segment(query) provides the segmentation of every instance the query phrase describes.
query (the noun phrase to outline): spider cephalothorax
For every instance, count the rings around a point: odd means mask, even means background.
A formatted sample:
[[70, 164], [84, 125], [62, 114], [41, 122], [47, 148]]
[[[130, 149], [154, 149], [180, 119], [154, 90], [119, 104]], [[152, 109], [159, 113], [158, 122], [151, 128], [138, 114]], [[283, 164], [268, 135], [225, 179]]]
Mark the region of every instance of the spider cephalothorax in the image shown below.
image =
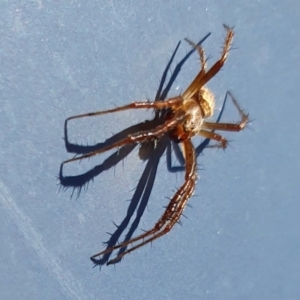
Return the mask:
[[207, 87], [203, 87], [198, 93], [191, 98], [183, 102], [182, 105], [175, 109], [175, 111], [171, 111], [167, 113], [165, 120], [169, 120], [173, 118], [176, 118], [176, 114], [179, 115], [183, 113], [184, 117], [178, 124], [176, 127], [170, 130], [169, 135], [172, 140], [178, 143], [181, 142], [198, 134], [202, 127], [205, 118], [212, 116], [214, 109], [215, 102], [214, 101], [214, 96], [211, 91]]
[[132, 246], [107, 263], [109, 264], [114, 263], [127, 254], [144, 245], [153, 241], [169, 232], [179, 220], [185, 207], [187, 202], [194, 192], [197, 176], [196, 159], [195, 150], [191, 140], [192, 136], [199, 135], [218, 142], [217, 147], [225, 148], [227, 145], [227, 140], [219, 134], [215, 133], [216, 130], [231, 131], [240, 131], [245, 127], [248, 121], [248, 116], [242, 110], [232, 95], [228, 92], [232, 100], [240, 115], [241, 119], [239, 123], [218, 123], [205, 121], [213, 115], [215, 103], [213, 94], [209, 89], [205, 87], [206, 83], [217, 74], [224, 64], [228, 55], [234, 34], [233, 29], [225, 25], [226, 35], [223, 48], [220, 59], [208, 70], [206, 70], [206, 60], [203, 48], [187, 39], [187, 42], [198, 51], [200, 57], [201, 67], [200, 71], [192, 82], [182, 95], [168, 99], [164, 101], [144, 102], [136, 102], [120, 107], [104, 111], [95, 112], [69, 117], [66, 122], [72, 119], [84, 117], [100, 115], [131, 109], [146, 109], [167, 110], [164, 123], [151, 130], [134, 133], [117, 142], [95, 151], [64, 161], [63, 164], [97, 155], [106, 151], [132, 143], [140, 143], [154, 139], [159, 140], [163, 135], [168, 134], [173, 141], [181, 143], [185, 160], [185, 180], [182, 186], [178, 190], [170, 201], [163, 214], [153, 228], [136, 237], [107, 249], [91, 257], [94, 258], [111, 252], [116, 249], [125, 248], [130, 245]]

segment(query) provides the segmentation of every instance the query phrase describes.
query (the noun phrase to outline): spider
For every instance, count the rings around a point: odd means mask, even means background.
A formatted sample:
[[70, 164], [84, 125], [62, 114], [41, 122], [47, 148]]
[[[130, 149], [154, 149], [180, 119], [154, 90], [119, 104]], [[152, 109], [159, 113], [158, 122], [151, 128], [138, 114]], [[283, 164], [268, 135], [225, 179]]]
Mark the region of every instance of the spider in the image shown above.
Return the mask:
[[233, 131], [237, 132], [245, 128], [248, 121], [248, 115], [245, 114], [233, 96], [228, 92], [240, 116], [240, 122], [236, 123], [217, 123], [204, 121], [213, 115], [215, 103], [213, 93], [204, 85], [219, 72], [227, 59], [234, 35], [233, 29], [226, 25], [223, 25], [226, 31], [226, 35], [220, 59], [207, 71], [205, 54], [203, 48], [186, 38], [186, 42], [190, 44], [198, 53], [200, 57], [201, 69], [195, 78], [182, 95], [170, 98], [164, 101], [144, 102], [136, 102], [112, 109], [77, 115], [67, 118], [66, 122], [70, 120], [85, 117], [96, 116], [131, 109], [149, 109], [162, 110], [166, 109], [164, 123], [151, 130], [138, 132], [129, 135], [125, 138], [101, 149], [76, 157], [64, 161], [63, 164], [91, 157], [112, 149], [132, 143], [142, 143], [146, 141], [159, 140], [163, 135], [168, 134], [171, 140], [177, 143], [181, 143], [185, 160], [185, 177], [184, 182], [170, 201], [164, 212], [153, 228], [129, 240], [116, 245], [92, 256], [92, 260], [117, 249], [124, 248], [126, 250], [113, 259], [107, 262], [108, 265], [118, 262], [127, 254], [167, 234], [178, 223], [188, 201], [194, 193], [197, 177], [196, 156], [194, 147], [191, 141], [192, 136], [198, 135], [218, 142], [213, 146], [226, 149], [228, 142], [222, 135], [215, 133], [215, 130], [228, 131]]

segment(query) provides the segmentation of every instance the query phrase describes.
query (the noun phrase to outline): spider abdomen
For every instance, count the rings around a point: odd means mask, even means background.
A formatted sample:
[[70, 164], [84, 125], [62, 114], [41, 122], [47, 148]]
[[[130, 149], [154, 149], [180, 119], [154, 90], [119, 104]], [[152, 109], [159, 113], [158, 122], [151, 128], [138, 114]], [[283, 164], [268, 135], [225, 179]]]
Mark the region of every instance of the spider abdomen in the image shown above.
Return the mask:
[[198, 133], [200, 129], [201, 130], [203, 122], [203, 112], [201, 106], [199, 102], [192, 98], [193, 99], [188, 99], [184, 101], [183, 106], [184, 104], [185, 117], [182, 123], [183, 127], [183, 129], [186, 133], [190, 133], [191, 137]]
[[197, 96], [198, 96], [198, 101], [202, 112], [202, 116], [204, 119], [209, 117], [213, 115], [215, 106], [215, 101], [213, 93], [207, 88], [206, 87], [202, 87], [199, 92]]

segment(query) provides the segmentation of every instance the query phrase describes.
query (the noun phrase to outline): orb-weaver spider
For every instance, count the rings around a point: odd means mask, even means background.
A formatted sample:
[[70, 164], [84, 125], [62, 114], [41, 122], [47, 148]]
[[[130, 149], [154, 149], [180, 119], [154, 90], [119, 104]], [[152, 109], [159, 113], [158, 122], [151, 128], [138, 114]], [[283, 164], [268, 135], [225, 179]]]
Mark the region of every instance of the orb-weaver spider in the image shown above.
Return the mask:
[[124, 248], [131, 244], [135, 244], [112, 260], [108, 261], [108, 264], [116, 263], [125, 255], [162, 236], [168, 233], [179, 220], [188, 201], [194, 192], [197, 176], [196, 159], [195, 150], [191, 140], [192, 136], [199, 135], [217, 141], [216, 147], [226, 148], [227, 144], [227, 140], [222, 136], [216, 133], [215, 130], [232, 131], [239, 131], [245, 128], [248, 121], [248, 115], [245, 114], [232, 95], [228, 92], [232, 100], [240, 115], [241, 119], [239, 123], [220, 123], [208, 122], [204, 120], [213, 115], [215, 102], [213, 93], [204, 85], [217, 74], [224, 64], [227, 58], [230, 49], [234, 34], [233, 29], [224, 24], [226, 35], [222, 52], [220, 59], [207, 71], [205, 54], [203, 48], [188, 39], [185, 39], [191, 46], [197, 50], [200, 57], [201, 66], [201, 70], [183, 94], [163, 101], [147, 102], [136, 102], [109, 110], [89, 113], [69, 117], [66, 122], [72, 119], [95, 116], [131, 109], [149, 109], [162, 110], [166, 109], [165, 119], [164, 123], [149, 131], [136, 132], [117, 142], [86, 154], [66, 160], [63, 164], [91, 157], [112, 149], [133, 143], [140, 143], [151, 140], [157, 140], [167, 133], [174, 142], [181, 143], [185, 160], [185, 180], [182, 186], [178, 190], [170, 201], [163, 214], [153, 228], [136, 237], [107, 249], [92, 256], [91, 259], [111, 252], [117, 249]]

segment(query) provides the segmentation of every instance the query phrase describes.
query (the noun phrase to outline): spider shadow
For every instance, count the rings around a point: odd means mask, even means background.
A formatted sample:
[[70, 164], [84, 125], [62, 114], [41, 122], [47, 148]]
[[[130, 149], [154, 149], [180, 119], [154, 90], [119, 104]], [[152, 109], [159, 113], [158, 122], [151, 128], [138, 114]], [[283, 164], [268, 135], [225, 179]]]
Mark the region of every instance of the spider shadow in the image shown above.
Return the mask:
[[[178, 144], [171, 142], [166, 134], [155, 146], [152, 142], [142, 144], [139, 150], [139, 155], [142, 160], [147, 161], [145, 168], [138, 183], [133, 196], [128, 207], [126, 215], [120, 224], [116, 226], [115, 232], [111, 234], [109, 240], [104, 243], [107, 249], [113, 247], [118, 243], [119, 239], [129, 224], [129, 223], [135, 211], [136, 215], [123, 241], [130, 240], [138, 226], [147, 205], [154, 183], [159, 161], [165, 151], [167, 159], [167, 167], [169, 171], [174, 172], [183, 171], [184, 159]], [[63, 176], [63, 165], [60, 166], [59, 177], [60, 183], [63, 189], [73, 188], [72, 196], [77, 189], [77, 196], [79, 196], [83, 188], [88, 186], [88, 183], [103, 172], [115, 166], [132, 152], [137, 145], [133, 144], [122, 147], [102, 162], [102, 164], [96, 166], [92, 169], [83, 174], [74, 176]], [[165, 111], [156, 111], [153, 120], [140, 123], [130, 127], [120, 132], [108, 139], [103, 143], [99, 143], [93, 146], [84, 146], [70, 143], [68, 139], [67, 121], [65, 121], [64, 131], [65, 139], [65, 146], [68, 152], [79, 154], [83, 154], [100, 149], [105, 146], [113, 143], [125, 137], [129, 134], [139, 131], [151, 129], [164, 122]], [[162, 75], [155, 100], [165, 100], [167, 95], [179, 73], [183, 65], [195, 50], [195, 49], [190, 50], [180, 62], [176, 66], [165, 88], [163, 88], [169, 70], [180, 44], [179, 41]], [[90, 258], [96, 265], [103, 265], [108, 262], [112, 253], [107, 253], [98, 259]], [[197, 156], [199, 156], [203, 150], [209, 143], [209, 139], [205, 139], [196, 149]], [[172, 167], [171, 156], [172, 148], [181, 166], [179, 167]], [[211, 33], [208, 33], [198, 44], [203, 43]], [[118, 251], [117, 256], [125, 251], [126, 246]], [[218, 122], [221, 117], [223, 111], [223, 107], [217, 121]]]

